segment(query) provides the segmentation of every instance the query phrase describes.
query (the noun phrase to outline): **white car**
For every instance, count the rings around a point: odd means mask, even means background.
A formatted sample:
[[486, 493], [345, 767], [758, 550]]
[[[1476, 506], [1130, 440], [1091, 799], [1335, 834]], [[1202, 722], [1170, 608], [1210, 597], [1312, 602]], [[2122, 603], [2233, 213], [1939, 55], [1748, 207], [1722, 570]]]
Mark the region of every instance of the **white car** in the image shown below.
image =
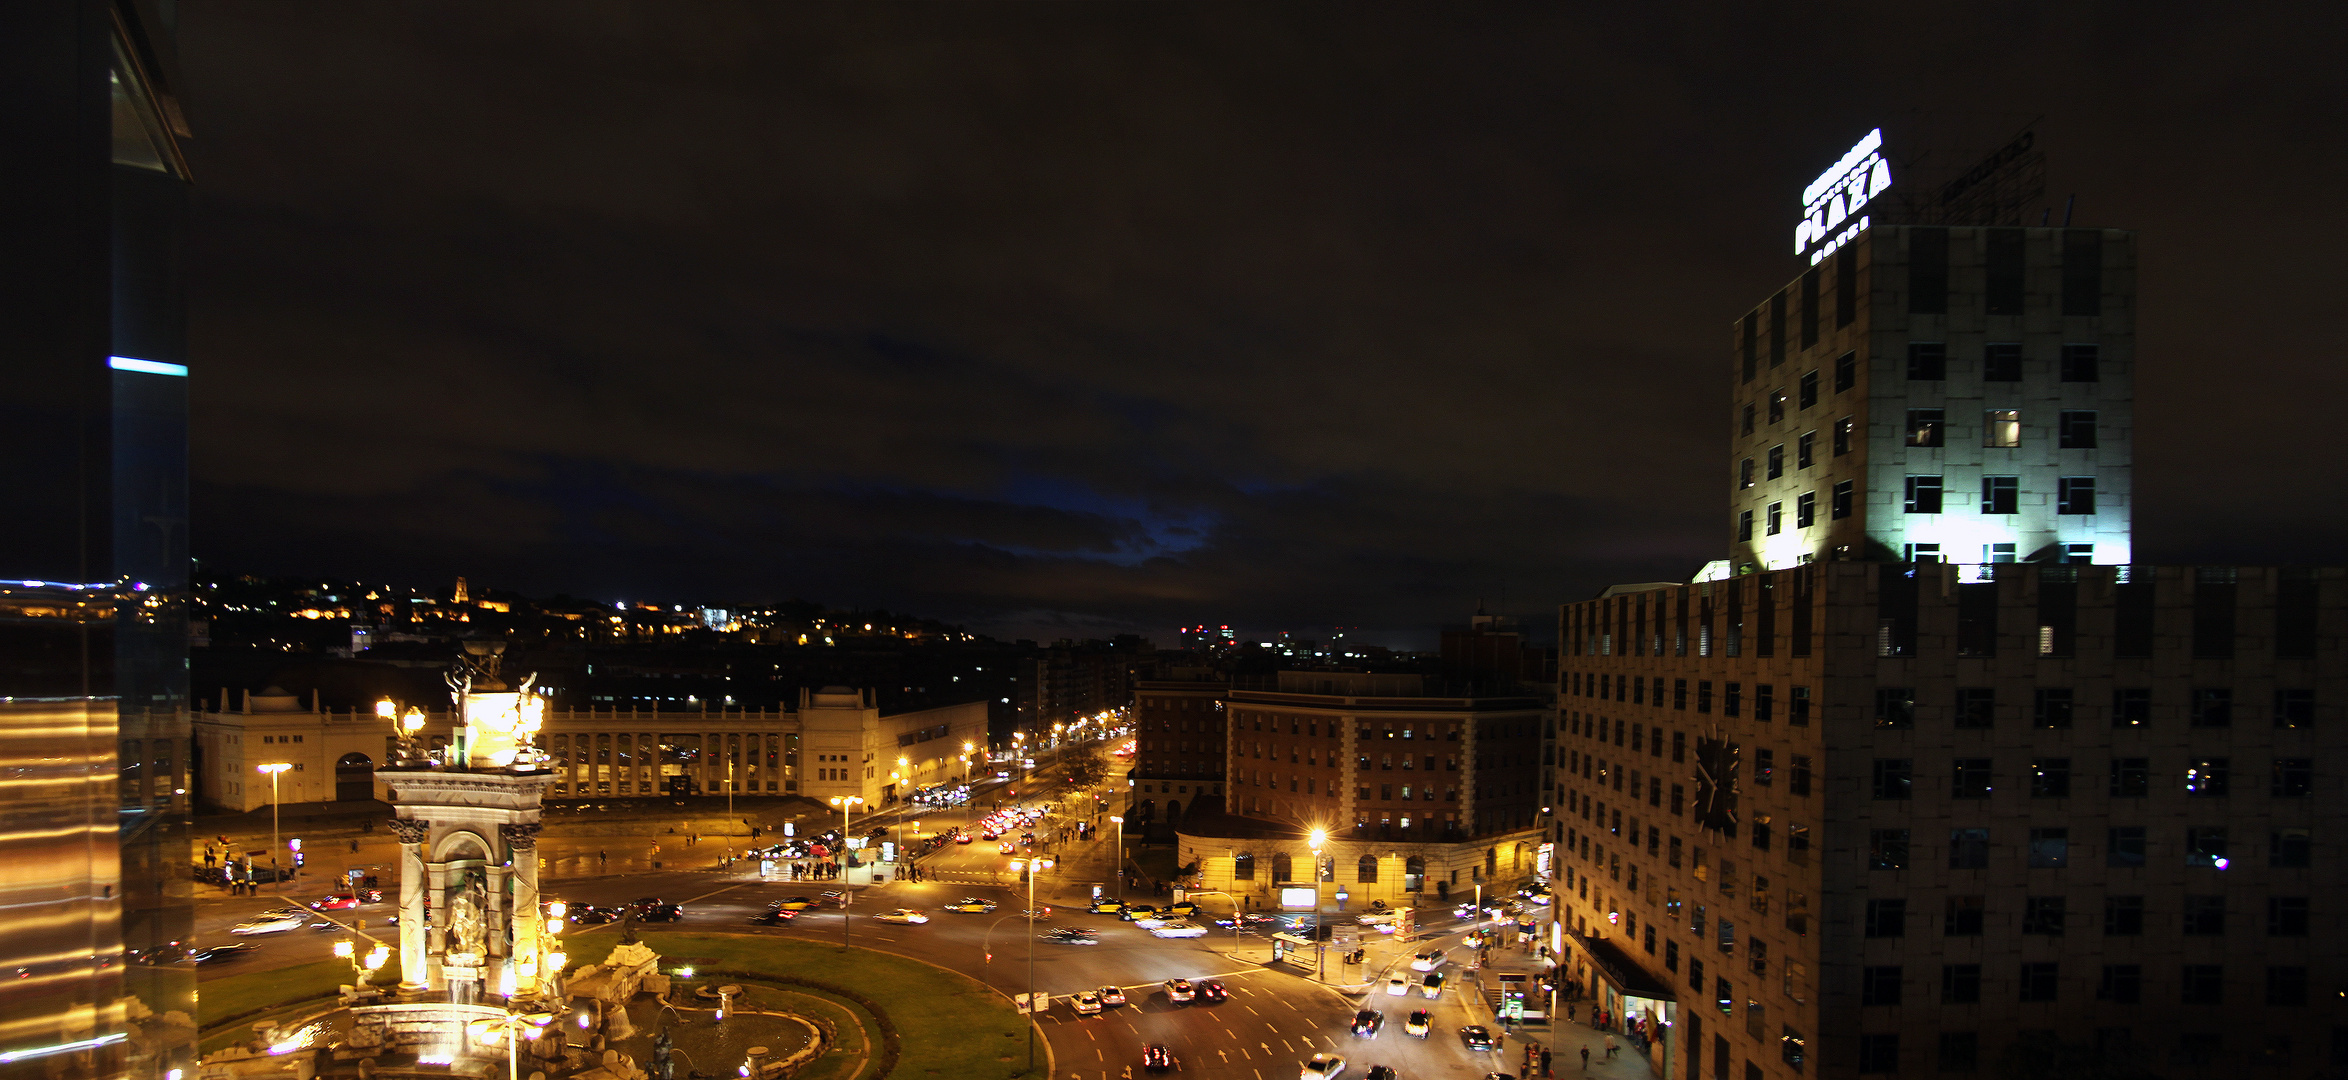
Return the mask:
[[1409, 992], [1411, 984], [1407, 976], [1398, 973], [1390, 977], [1387, 983], [1385, 991], [1388, 996], [1406, 996]]
[[1204, 937], [1208, 930], [1203, 926], [1185, 921], [1174, 921], [1149, 927], [1149, 932], [1159, 938], [1193, 938]]
[[1300, 1080], [1333, 1080], [1343, 1072], [1347, 1063], [1343, 1056], [1329, 1053], [1317, 1053], [1304, 1063], [1300, 1072]]
[[1186, 979], [1173, 979], [1167, 981], [1164, 985], [1170, 1003], [1185, 1003], [1192, 1002], [1195, 998], [1195, 990], [1192, 983]]
[[299, 929], [309, 921], [306, 916], [281, 913], [269, 913], [235, 925], [230, 932], [236, 935], [252, 935], [276, 933]]
[[1095, 993], [1086, 992], [1075, 995], [1072, 1000], [1072, 1008], [1079, 1015], [1096, 1015], [1102, 1012], [1103, 1006], [1101, 998]]
[[900, 924], [926, 924], [930, 918], [920, 910], [899, 908], [876, 916], [877, 921]]
[[1444, 951], [1440, 949], [1432, 949], [1415, 954], [1412, 964], [1413, 971], [1428, 972], [1436, 971], [1444, 965], [1446, 959]]

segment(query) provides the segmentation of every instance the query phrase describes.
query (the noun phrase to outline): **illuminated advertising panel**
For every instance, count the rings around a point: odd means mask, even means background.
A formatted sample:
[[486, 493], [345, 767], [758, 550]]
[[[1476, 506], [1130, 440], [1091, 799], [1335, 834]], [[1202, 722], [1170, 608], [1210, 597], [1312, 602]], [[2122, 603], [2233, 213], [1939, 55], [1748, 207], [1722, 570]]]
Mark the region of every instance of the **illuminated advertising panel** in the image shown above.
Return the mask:
[[1311, 887], [1284, 887], [1279, 890], [1279, 902], [1282, 910], [1312, 910], [1317, 907], [1317, 890]]
[[1891, 171], [1881, 152], [1883, 139], [1880, 129], [1874, 129], [1803, 191], [1804, 215], [1795, 232], [1796, 255], [1806, 255], [1813, 266], [1866, 229], [1870, 219], [1859, 210], [1891, 186]]

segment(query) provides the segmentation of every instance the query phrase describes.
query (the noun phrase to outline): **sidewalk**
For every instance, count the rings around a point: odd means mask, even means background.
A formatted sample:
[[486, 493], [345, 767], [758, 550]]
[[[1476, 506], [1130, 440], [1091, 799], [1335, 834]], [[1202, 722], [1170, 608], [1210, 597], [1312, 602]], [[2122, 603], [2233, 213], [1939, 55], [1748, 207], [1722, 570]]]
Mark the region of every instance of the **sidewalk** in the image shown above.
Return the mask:
[[[1659, 1077], [1645, 1052], [1625, 1033], [1612, 1034], [1618, 1051], [1610, 1060], [1604, 1051], [1608, 1033], [1591, 1027], [1587, 1021], [1595, 1000], [1558, 1000], [1559, 1015], [1550, 1017], [1546, 1024], [1502, 1026], [1495, 1017], [1484, 1021], [1494, 1032], [1505, 1032], [1502, 1060], [1511, 1071], [1523, 1075], [1526, 1048], [1552, 1053], [1551, 1071], [1556, 1077], [1616, 1077], [1625, 1080], [1644, 1080]], [[1550, 970], [1550, 962], [1512, 948], [1494, 947], [1484, 973], [1522, 973], [1539, 976]], [[1490, 1011], [1478, 985], [1470, 1009], [1488, 1018]], [[1577, 1020], [1568, 1021], [1562, 1014], [1571, 1005]], [[1586, 1072], [1580, 1054], [1585, 1048], [1589, 1054]], [[1538, 1062], [1531, 1072], [1538, 1077]]]

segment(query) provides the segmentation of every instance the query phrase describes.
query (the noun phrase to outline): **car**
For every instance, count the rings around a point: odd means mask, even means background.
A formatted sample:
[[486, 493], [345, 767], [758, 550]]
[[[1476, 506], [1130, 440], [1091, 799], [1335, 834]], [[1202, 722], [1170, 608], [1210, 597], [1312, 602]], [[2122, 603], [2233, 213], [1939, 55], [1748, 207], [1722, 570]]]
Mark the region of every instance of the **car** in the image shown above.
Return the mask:
[[1127, 1004], [1127, 997], [1120, 987], [1113, 986], [1103, 986], [1097, 992], [1104, 1006], [1121, 1006]]
[[1153, 935], [1160, 938], [1193, 938], [1204, 937], [1207, 932], [1206, 928], [1197, 924], [1181, 921], [1159, 923], [1147, 929]]
[[1020, 914], [1032, 920], [1044, 919], [1049, 917], [1053, 911], [1049, 905], [1040, 905], [1034, 908], [1023, 909]]
[[1399, 1080], [1399, 1074], [1394, 1068], [1384, 1065], [1371, 1065], [1365, 1073], [1365, 1080]]
[[638, 898], [630, 902], [629, 906], [639, 910], [662, 905], [667, 902], [661, 898], [648, 896]]
[[1424, 1039], [1428, 1037], [1431, 1031], [1431, 1014], [1427, 1009], [1413, 1010], [1406, 1019], [1405, 1034]]
[[1120, 911], [1124, 905], [1119, 901], [1114, 899], [1104, 898], [1093, 902], [1088, 910], [1093, 913], [1103, 913], [1114, 914]]
[[800, 911], [816, 907], [819, 903], [815, 898], [804, 896], [794, 896], [782, 900], [773, 902], [770, 906], [782, 910]]
[[621, 917], [621, 912], [614, 908], [580, 904], [568, 905], [566, 916], [567, 920], [578, 925], [598, 925], [616, 921]]
[[1495, 1044], [1488, 1029], [1480, 1025], [1468, 1025], [1459, 1029], [1459, 1036], [1465, 1048], [1471, 1050], [1494, 1050]]
[[670, 923], [680, 921], [685, 915], [681, 905], [663, 903], [646, 906], [637, 910], [636, 916], [639, 921], [647, 922]]
[[1388, 996], [1406, 996], [1410, 988], [1410, 981], [1407, 976], [1398, 973], [1391, 976], [1386, 985], [1385, 991]]
[[[1277, 924], [1281, 921], [1277, 918], [1259, 913], [1247, 913], [1236, 920], [1237, 925], [1250, 930]], [[1229, 929], [1235, 925], [1234, 917], [1224, 916], [1213, 920], [1216, 926]]]
[[999, 854], [1008, 855], [1014, 854], [1016, 850], [1016, 846], [1010, 841], [1005, 841], [999, 844], [998, 850]]
[[1041, 935], [1041, 939], [1062, 944], [1079, 945], [1097, 945], [1099, 941], [1092, 931], [1074, 928], [1060, 928]]
[[1434, 999], [1439, 997], [1445, 984], [1445, 975], [1440, 972], [1430, 972], [1421, 981], [1421, 993], [1424, 998]]
[[243, 958], [259, 950], [259, 946], [249, 943], [230, 943], [192, 950], [186, 955], [189, 961], [199, 966], [229, 962]]
[[966, 832], [956, 834], [952, 841], [959, 845], [966, 845], [973, 842], [973, 837]]
[[1134, 921], [1155, 916], [1158, 912], [1154, 905], [1138, 904], [1125, 907], [1118, 913], [1121, 920], [1126, 921]]
[[1303, 1064], [1300, 1073], [1300, 1080], [1333, 1080], [1343, 1072], [1348, 1061], [1342, 1056], [1330, 1053], [1316, 1053]]
[[992, 913], [998, 905], [994, 901], [980, 898], [964, 898], [953, 903], [945, 905], [945, 910], [949, 911], [967, 913]]
[[1414, 971], [1423, 972], [1431, 972], [1440, 969], [1446, 961], [1445, 951], [1441, 949], [1430, 949], [1419, 953], [1414, 956], [1411, 966]]
[[1155, 1072], [1176, 1068], [1176, 1060], [1169, 1048], [1161, 1044], [1150, 1044], [1143, 1047], [1142, 1062], [1144, 1069]]
[[255, 917], [283, 916], [297, 918], [306, 918], [311, 914], [310, 909], [302, 906], [290, 904], [268, 909], [259, 913]]
[[297, 929], [307, 924], [309, 920], [306, 915], [289, 915], [281, 913], [270, 913], [236, 924], [230, 931], [233, 935], [244, 936], [278, 933]]
[[776, 909], [754, 915], [749, 917], [748, 921], [753, 924], [771, 926], [787, 926], [796, 918], [798, 913], [790, 910]]
[[1000, 835], [997, 830], [990, 828], [982, 832], [983, 838], [990, 841], [998, 840]]
[[1196, 903], [1188, 901], [1182, 901], [1170, 905], [1164, 910], [1168, 914], [1188, 918], [1198, 915], [1199, 909]]
[[899, 908], [874, 916], [878, 921], [904, 925], [915, 925], [928, 923], [929, 918], [925, 913], [917, 909]]
[[1382, 1030], [1383, 1013], [1376, 1010], [1364, 1009], [1357, 1012], [1350, 1029], [1355, 1036], [1375, 1038]]
[[362, 903], [358, 895], [346, 893], [332, 894], [310, 903], [309, 908], [318, 911], [354, 909]]
[[1095, 993], [1086, 992], [1075, 995], [1072, 999], [1072, 1008], [1077, 1015], [1096, 1015], [1102, 1012], [1103, 1004], [1099, 996]]
[[1207, 980], [1197, 984], [1197, 1001], [1207, 1003], [1219, 1003], [1227, 1000], [1228, 992], [1225, 986], [1217, 980]]
[[1189, 980], [1177, 978], [1165, 981], [1164, 985], [1169, 1003], [1180, 1004], [1192, 1002], [1196, 998], [1197, 990]]

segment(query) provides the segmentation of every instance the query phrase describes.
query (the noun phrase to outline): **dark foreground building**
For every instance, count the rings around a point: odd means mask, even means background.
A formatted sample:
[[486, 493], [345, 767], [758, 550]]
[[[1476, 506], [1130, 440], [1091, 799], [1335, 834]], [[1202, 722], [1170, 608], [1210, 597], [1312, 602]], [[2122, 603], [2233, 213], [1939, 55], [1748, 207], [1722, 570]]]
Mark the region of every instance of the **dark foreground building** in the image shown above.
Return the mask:
[[186, 370], [179, 250], [188, 188], [162, 8], [148, 3], [57, 0], [0, 9], [0, 141], [9, 158], [0, 180], [0, 326], [0, 502], [9, 512], [0, 540], [0, 786], [0, 960], [0, 1058], [12, 1072], [52, 1077], [176, 1077], [194, 1067], [195, 976], [180, 955], [191, 929], [188, 817], [189, 721], [186, 688]]

